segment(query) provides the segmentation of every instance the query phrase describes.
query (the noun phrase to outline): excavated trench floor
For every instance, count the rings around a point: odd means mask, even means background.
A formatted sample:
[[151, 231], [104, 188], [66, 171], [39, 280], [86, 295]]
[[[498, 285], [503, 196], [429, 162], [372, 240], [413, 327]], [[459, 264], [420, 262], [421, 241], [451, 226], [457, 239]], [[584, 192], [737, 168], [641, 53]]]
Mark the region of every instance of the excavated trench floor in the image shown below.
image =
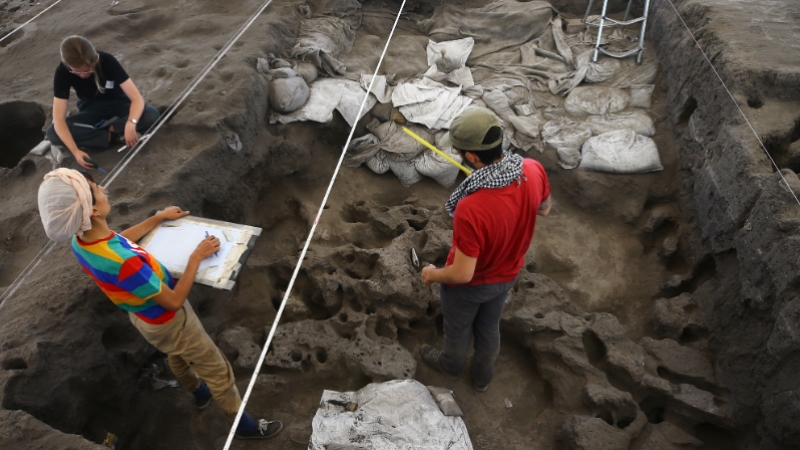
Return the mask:
[[[690, 298], [716, 290], [714, 259], [693, 260], [686, 235], [691, 232], [681, 212], [680, 141], [670, 120], [668, 92], [674, 86], [658, 74], [652, 111], [663, 172], [639, 175], [612, 175], [560, 168], [555, 150], [527, 153], [547, 168], [555, 204], [551, 215], [540, 220], [519, 281], [512, 292], [501, 324], [503, 341], [495, 379], [487, 393], [475, 393], [468, 370], [454, 383], [423, 365], [417, 351], [422, 343], [442, 344], [442, 321], [436, 290], [424, 287], [408, 256], [413, 246], [424, 263], [442, 264], [449, 248], [450, 222], [442, 207], [450, 192], [429, 179], [404, 189], [392, 174], [377, 175], [365, 168], [342, 168], [248, 406], [250, 415], [281, 419], [287, 430], [265, 445], [235, 442], [234, 448], [306, 448], [322, 389], [355, 390], [373, 382], [405, 377], [453, 389], [476, 449], [578, 448], [580, 436], [603, 435], [613, 447], [639, 449], [658, 441], [725, 450], [746, 445], [754, 431], [746, 427], [735, 430], [724, 413], [731, 392], [719, 387], [711, 367], [707, 328], [694, 318], [699, 305]], [[270, 45], [244, 40], [183, 110], [111, 189], [112, 228], [124, 228], [167, 204], [183, 204], [197, 215], [262, 227], [264, 231], [231, 293], [195, 286], [191, 300], [208, 331], [233, 363], [241, 393], [252, 375], [253, 355], [266, 337], [349, 130], [340, 115], [328, 124], [266, 125], [265, 82], [254, 70], [254, 56], [278, 51], [292, 33], [281, 29], [292, 15], [290, 3], [280, 3], [274, 16], [257, 31], [275, 39]], [[23, 411], [59, 431], [99, 443], [107, 430], [120, 435], [119, 449], [221, 448], [229, 425], [218, 407], [197, 413], [189, 394], [180, 389], [150, 390], [140, 371], [161, 358], [71, 262], [67, 249], [60, 247], [0, 314], [12, 314], [2, 333], [2, 409]], [[6, 239], [0, 258], [0, 285], [8, 286], [45, 242], [30, 192], [49, 168], [47, 161], [26, 159], [0, 174], [9, 211], [0, 218], [0, 235]], [[145, 71], [144, 90], [180, 92], [196, 60], [161, 71], [157, 63]], [[146, 1], [112, 16], [154, 25], [156, 32], [171, 37], [172, 20]], [[157, 47], [147, 42], [132, 61], [181, 53], [183, 44]], [[36, 35], [30, 32], [5, 45], [6, 53], [30, 44]], [[232, 153], [224, 139], [235, 129], [246, 148]], [[41, 136], [27, 130], [13, 145], [29, 149]], [[114, 28], [111, 19], [90, 31], [101, 43]], [[220, 32], [199, 49], [211, 55], [227, 36]], [[368, 27], [381, 39], [386, 39], [388, 15]], [[94, 159], [111, 167], [121, 156], [106, 152]], [[233, 100], [219, 105], [210, 97], [224, 88]], [[670, 328], [666, 311], [678, 311], [685, 321]], [[250, 8], [231, 9], [231, 24]], [[772, 144], [787, 149], [796, 135]], [[367, 4], [375, 10], [393, 12], [393, 6]], [[39, 319], [24, 311], [31, 307], [44, 312]], [[32, 121], [39, 121], [38, 112], [24, 105]], [[66, 282], [78, 292], [62, 293]]]

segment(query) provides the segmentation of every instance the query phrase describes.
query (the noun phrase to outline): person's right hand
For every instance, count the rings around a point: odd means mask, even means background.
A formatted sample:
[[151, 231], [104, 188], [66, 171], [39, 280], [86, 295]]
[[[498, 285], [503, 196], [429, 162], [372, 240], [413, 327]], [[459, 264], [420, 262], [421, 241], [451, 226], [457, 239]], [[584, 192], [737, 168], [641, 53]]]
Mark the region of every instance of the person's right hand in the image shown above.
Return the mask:
[[212, 235], [206, 238], [199, 243], [192, 256], [198, 258], [202, 261], [219, 250], [220, 246], [220, 240], [216, 237]]
[[78, 164], [87, 169], [94, 169], [96, 168], [85, 160], [91, 159], [87, 153], [80, 150], [76, 150], [78, 151], [73, 152], [73, 155], [78, 163]]

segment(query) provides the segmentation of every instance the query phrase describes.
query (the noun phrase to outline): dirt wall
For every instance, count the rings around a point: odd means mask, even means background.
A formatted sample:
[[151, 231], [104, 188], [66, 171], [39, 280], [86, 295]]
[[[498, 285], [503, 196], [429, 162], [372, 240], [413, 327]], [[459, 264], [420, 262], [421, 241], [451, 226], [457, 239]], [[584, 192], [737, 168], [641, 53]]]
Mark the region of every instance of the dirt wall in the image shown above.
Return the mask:
[[[800, 207], [772, 166], [763, 149], [667, 1], [654, 3], [651, 34], [661, 61], [673, 129], [681, 141], [682, 211], [693, 232], [685, 246], [696, 267], [682, 282], [698, 303], [710, 332], [710, 345], [721, 386], [730, 390], [729, 412], [736, 425], [757, 424], [759, 449], [796, 448], [800, 439], [798, 396], [800, 381], [795, 375], [800, 367], [800, 340], [792, 330], [797, 326], [800, 285], [797, 256], [800, 245]], [[793, 141], [797, 141], [799, 70], [780, 66], [782, 46], [777, 44], [764, 58], [772, 58], [773, 64], [760, 64], [745, 57], [743, 46], [758, 45], [764, 36], [747, 35], [747, 19], [758, 20], [754, 2], [735, 12], [709, 2], [680, 1], [675, 3], [747, 115], [777, 161], [787, 161]], [[800, 187], [797, 175], [786, 165], [781, 165], [782, 173], [796, 193]], [[732, 26], [746, 33], [738, 43], [725, 39]], [[797, 18], [797, 5], [782, 5]], [[688, 280], [699, 278], [706, 281], [689, 286]]]

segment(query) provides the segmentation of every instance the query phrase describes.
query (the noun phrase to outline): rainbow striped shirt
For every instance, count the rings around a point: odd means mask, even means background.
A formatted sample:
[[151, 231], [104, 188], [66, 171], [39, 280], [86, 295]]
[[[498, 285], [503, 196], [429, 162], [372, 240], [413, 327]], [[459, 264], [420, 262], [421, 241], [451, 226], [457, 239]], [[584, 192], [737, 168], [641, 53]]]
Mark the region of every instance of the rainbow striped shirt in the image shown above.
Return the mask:
[[174, 280], [166, 268], [145, 250], [121, 235], [114, 232], [107, 238], [91, 242], [83, 242], [73, 236], [72, 249], [83, 269], [97, 284], [110, 300], [125, 311], [132, 312], [145, 322], [152, 324], [162, 324], [170, 322], [175, 314], [156, 303], [152, 298], [162, 292], [162, 282], [174, 289]]

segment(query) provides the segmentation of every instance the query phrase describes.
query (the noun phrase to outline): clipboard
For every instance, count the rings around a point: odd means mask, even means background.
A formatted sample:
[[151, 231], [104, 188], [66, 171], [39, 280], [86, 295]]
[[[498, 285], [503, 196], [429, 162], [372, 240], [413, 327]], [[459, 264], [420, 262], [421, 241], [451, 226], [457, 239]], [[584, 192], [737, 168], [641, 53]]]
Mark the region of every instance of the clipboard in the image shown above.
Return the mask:
[[255, 245], [257, 239], [261, 234], [261, 228], [192, 216], [187, 216], [173, 221], [165, 221], [156, 227], [141, 240], [139, 245], [150, 253], [167, 268], [174, 278], [182, 277], [190, 256], [200, 242], [206, 238], [206, 232], [217, 237], [220, 241], [220, 250], [203, 261], [198, 270], [195, 283], [206, 285], [217, 289], [230, 290], [234, 287], [236, 279]]

